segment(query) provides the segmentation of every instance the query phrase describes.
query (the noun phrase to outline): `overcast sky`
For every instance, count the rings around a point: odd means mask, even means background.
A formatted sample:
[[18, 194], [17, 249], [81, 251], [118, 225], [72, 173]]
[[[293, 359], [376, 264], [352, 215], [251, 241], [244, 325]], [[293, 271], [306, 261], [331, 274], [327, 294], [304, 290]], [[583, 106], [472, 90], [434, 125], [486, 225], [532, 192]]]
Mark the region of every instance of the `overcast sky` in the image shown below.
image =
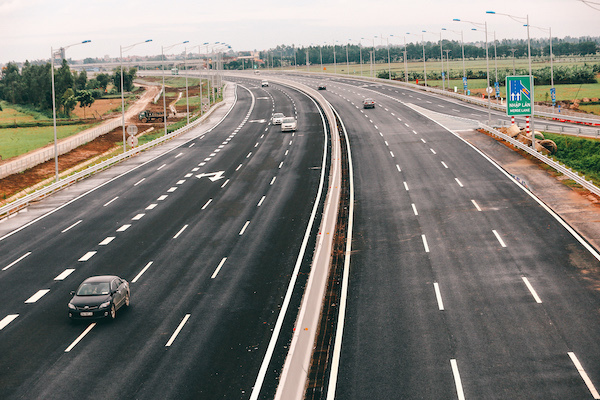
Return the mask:
[[[355, 43], [372, 44], [374, 36], [387, 37], [391, 44], [403, 44], [405, 32], [413, 33], [406, 36], [408, 42], [420, 40], [422, 29], [439, 34], [425, 34], [425, 40], [436, 41], [442, 28], [465, 31], [465, 41], [483, 40], [483, 33], [471, 31], [472, 25], [452, 21], [453, 17], [482, 23], [487, 20], [490, 37], [495, 30], [497, 39], [510, 38], [526, 39], [526, 30], [521, 24], [503, 16], [485, 14], [487, 10], [529, 17], [531, 26], [551, 27], [554, 37], [600, 36], [600, 11], [591, 8], [578, 0], [365, 0], [299, 0], [295, 1], [255, 0], [174, 0], [170, 1], [140, 0], [89, 0], [85, 1], [45, 0], [0, 0], [0, 62], [49, 59], [51, 47], [57, 48], [86, 40], [93, 42], [67, 49], [67, 57], [74, 59], [109, 56], [118, 58], [120, 45], [125, 46], [149, 39], [153, 42], [140, 45], [129, 51], [128, 55], [159, 55], [162, 47], [189, 40], [188, 51], [198, 51], [197, 44], [220, 42], [228, 43], [235, 50], [264, 50], [282, 44], [301, 46], [338, 42], [342, 44]], [[530, 35], [534, 38], [547, 37], [547, 33], [533, 28]], [[443, 38], [458, 40], [460, 35], [444, 31]], [[170, 50], [170, 54], [183, 52], [183, 45]], [[378, 37], [374, 43], [382, 43]]]

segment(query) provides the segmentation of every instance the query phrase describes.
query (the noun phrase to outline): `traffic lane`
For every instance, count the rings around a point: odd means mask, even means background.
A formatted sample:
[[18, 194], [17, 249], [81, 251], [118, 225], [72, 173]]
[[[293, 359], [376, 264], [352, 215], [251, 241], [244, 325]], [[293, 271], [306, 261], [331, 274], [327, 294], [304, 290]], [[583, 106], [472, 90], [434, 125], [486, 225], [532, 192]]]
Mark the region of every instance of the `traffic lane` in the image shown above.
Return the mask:
[[[195, 242], [198, 237], [197, 233], [196, 235], [191, 229], [189, 231], [185, 232], [185, 234], [181, 237], [182, 239], [185, 237], [192, 237], [194, 242]], [[231, 209], [228, 210], [228, 214], [229, 213], [235, 212], [236, 207], [233, 207], [233, 210]], [[296, 198], [300, 199], [304, 198], [304, 196], [296, 196]], [[172, 291], [179, 293], [182, 291], [175, 289]], [[163, 385], [164, 381], [162, 378], [160, 381], [160, 385]], [[193, 289], [189, 289], [195, 292], [197, 290], [195, 286]], [[281, 258], [281, 257], [278, 253], [277, 258], [279, 261]], [[183, 278], [182, 278], [181, 282], [185, 282], [186, 281], [185, 277]], [[179, 253], [177, 254], [183, 253], [180, 251], [175, 251], [175, 253]], [[295, 206], [291, 208], [294, 209], [298, 208], [296, 204]], [[38, 385], [38, 387], [45, 387], [45, 385]], [[209, 227], [209, 231], [214, 231], [214, 230]], [[269, 226], [271, 226], [270, 222], [266, 224]], [[262, 207], [264, 207], [267, 203], [265, 202]], [[246, 192], [245, 188], [242, 192], [244, 193]], [[185, 247], [185, 246], [182, 241], [182, 245], [181, 246]], [[195, 269], [193, 268], [189, 268], [193, 271]], [[321, 152], [316, 152], [314, 153], [318, 154]], [[261, 237], [265, 237], [264, 235], [260, 235]], [[286, 230], [289, 231], [293, 231], [290, 229]], [[184, 302], [184, 300], [179, 300], [182, 302]], [[204, 259], [200, 256], [199, 258], [202, 259]], [[185, 236], [188, 234], [189, 232], [189, 236]], [[243, 253], [248, 253], [244, 251], [243, 251]], [[137, 370], [137, 368], [134, 368], [134, 370]], [[236, 270], [236, 272], [239, 272], [237, 269]], [[157, 264], [159, 264], [160, 265], [161, 264], [157, 262]], [[159, 268], [160, 268], [158, 265], [156, 266]], [[170, 365], [172, 364], [168, 363], [166, 363]], [[309, 164], [312, 165], [312, 162]], [[283, 246], [286, 247], [287, 247], [287, 245]], [[145, 293], [145, 291], [141, 292], [144, 293]], [[231, 184], [233, 185], [233, 181]], [[143, 302], [144, 304], [147, 302]], [[261, 242], [262, 244], [262, 241], [258, 241]], [[218, 225], [221, 226], [221, 224]], [[171, 266], [170, 266], [171, 268], [173, 267]], [[183, 296], [184, 298], [186, 297], [184, 296]], [[178, 372], [180, 371], [178, 370], [177, 370]], [[226, 230], [228, 229], [223, 229]], [[161, 270], [163, 269], [158, 269]]]
[[[107, 240], [116, 240], [125, 233], [121, 231], [149, 212], [147, 208], [157, 206], [162, 201], [156, 201], [159, 194], [168, 192], [167, 188], [176, 188], [185, 181], [184, 176], [192, 175], [191, 170], [198, 153], [202, 159], [213, 149], [197, 147], [192, 149], [187, 144], [181, 151], [177, 150], [149, 163], [144, 169], [139, 169], [104, 187], [69, 206], [68, 210], [62, 210], [40, 221], [26, 230], [19, 232], [3, 241], [2, 246], [7, 247], [16, 243], [20, 249], [12, 253], [28, 256], [14, 265], [5, 261], [10, 268], [2, 272], [1, 277], [6, 290], [2, 291], [3, 303], [3, 312], [25, 300], [19, 297], [33, 295], [36, 291], [43, 288], [47, 290], [52, 280], [67, 269], [78, 268], [83, 261], [82, 257], [89, 256], [108, 245]], [[218, 137], [213, 135], [206, 142], [207, 146]], [[166, 159], [171, 168], [160, 168]], [[169, 179], [164, 177], [171, 174], [182, 174]], [[70, 217], [75, 212], [75, 218]], [[157, 168], [152, 166], [160, 164]]]
[[[459, 286], [468, 281], [472, 288], [482, 287], [481, 294], [493, 294], [499, 298], [498, 302], [507, 301], [498, 307], [505, 315], [496, 318], [499, 323], [494, 329], [492, 321], [486, 325], [487, 329], [507, 334], [511, 339], [493, 341], [501, 348], [510, 347], [511, 341], [523, 332], [511, 332], [512, 320], [533, 321], [540, 318], [537, 309], [529, 310], [530, 316], [517, 308], [522, 303], [531, 304], [534, 298], [527, 288], [529, 281], [525, 282], [524, 278], [542, 275], [555, 282], [562, 282], [566, 267], [570, 264], [571, 271], [577, 271], [597, 262], [587, 251], [579, 246], [579, 257], [585, 260], [578, 265], [566, 257], [578, 244], [570, 234], [543, 209], [496, 168], [482, 161], [483, 157], [469, 149], [465, 143], [455, 140], [443, 130], [442, 135], [432, 142], [429, 133], [426, 146], [438, 147], [437, 155], [432, 153], [427, 157], [445, 159], [447, 163], [435, 163], [433, 170], [417, 160], [407, 163], [418, 168], [405, 170], [407, 177], [414, 171], [412, 182], [435, 182], [437, 171], [445, 172], [448, 178], [448, 189], [443, 188], [428, 190], [429, 184], [421, 188], [428, 191], [417, 204], [419, 215], [433, 220], [429, 225], [434, 227], [438, 237], [427, 235], [430, 249], [438, 248], [442, 255], [458, 253], [457, 259], [464, 255], [467, 259], [458, 262], [463, 266], [475, 266], [474, 270], [464, 274], [449, 268], [445, 260], [440, 260], [440, 271], [446, 271], [449, 279], [457, 279], [461, 281], [450, 287], [450, 293], [463, 293]], [[585, 307], [580, 304], [597, 304], [597, 297], [594, 292], [586, 291], [580, 276], [575, 272], [569, 281], [580, 281], [574, 285], [562, 285], [564, 290], [559, 297], [563, 299], [577, 297], [563, 313], [568, 320], [564, 327], [573, 326], [577, 328], [565, 336], [584, 339], [580, 348], [596, 349], [597, 337], [590, 339], [589, 326], [597, 326], [598, 320], [594, 307]], [[538, 327], [533, 323], [530, 332], [542, 349], [553, 349], [558, 362], [570, 365], [564, 346], [554, 346], [559, 340], [553, 333], [541, 328], [547, 328], [545, 315], [543, 312]], [[445, 211], [447, 199], [451, 198], [447, 189], [452, 192], [463, 191], [467, 195], [462, 204], [460, 216], [452, 215], [457, 204], [450, 200], [451, 210]], [[491, 253], [508, 245], [508, 257], [504, 256], [493, 261], [489, 259]], [[470, 249], [472, 244], [483, 241], [487, 250], [480, 255]], [[547, 243], [565, 244], [563, 249], [557, 249], [556, 254], [548, 255]], [[486, 215], [484, 220], [468, 222], [468, 215]], [[527, 364], [531, 357], [517, 364], [534, 370], [540, 366]], [[431, 127], [412, 124], [418, 132], [426, 133]], [[417, 151], [406, 148], [406, 157], [417, 155]], [[513, 387], [512, 382], [500, 382], [498, 387]], [[503, 201], [505, 205], [501, 209], [488, 207]], [[456, 235], [462, 227], [471, 227], [469, 231]], [[572, 378], [575, 372], [571, 367], [565, 378]], [[431, 204], [440, 195], [445, 202]], [[524, 376], [526, 371], [518, 371], [514, 377]], [[423, 172], [432, 171], [427, 179], [423, 179]], [[475, 328], [467, 328], [465, 334], [476, 332]], [[550, 321], [551, 325], [560, 325], [558, 313], [556, 322]], [[579, 319], [569, 317], [583, 313], [584, 317]], [[519, 343], [531, 343], [529, 336]], [[550, 388], [545, 394], [556, 392], [555, 388]], [[485, 175], [473, 172], [489, 170]], [[411, 194], [419, 193], [411, 185]], [[517, 309], [512, 315], [505, 310]], [[515, 396], [525, 395], [530, 388]], [[473, 369], [480, 372], [482, 365]], [[544, 386], [543, 378], [537, 385]], [[457, 326], [466, 326], [462, 320]], [[590, 296], [596, 297], [596, 301], [591, 301]], [[482, 281], [472, 282], [476, 277]], [[481, 299], [472, 299], [475, 304]], [[531, 273], [533, 265], [536, 275]], [[479, 268], [485, 268], [483, 275]], [[573, 312], [576, 305], [579, 312]], [[525, 225], [519, 221], [529, 221]], [[490, 305], [495, 303], [488, 298]], [[576, 329], [584, 326], [588, 329]], [[524, 351], [516, 354], [528, 354]], [[520, 228], [515, 228], [515, 221]], [[482, 352], [486, 349], [483, 343]]]
[[[342, 351], [337, 398], [396, 398], [402, 392], [408, 397], [414, 392], [426, 398], [452, 398], [452, 378], [445, 367], [450, 357], [444, 336], [437, 337], [431, 332], [445, 332], [445, 327], [437, 309], [435, 296], [431, 286], [432, 271], [421, 241], [418, 219], [414, 216], [402, 175], [398, 170], [382, 139], [369, 121], [346, 101], [337, 101], [333, 98], [332, 103], [343, 117], [350, 136], [353, 152], [356, 194], [355, 227], [348, 310], [352, 310], [346, 322]], [[396, 130], [391, 127], [386, 131]]]
[[[97, 263], [93, 262], [99, 259], [97, 257], [86, 262], [87, 264], [87, 268], [81, 265], [77, 265], [78, 269], [77, 273], [70, 276], [71, 280], [80, 275], [87, 272], [90, 274], [96, 274], [100, 272], [100, 270], [104, 270], [109, 273], [114, 273], [116, 271], [123, 276], [128, 276], [121, 270], [123, 265], [138, 265], [136, 264], [129, 264], [129, 262], [125, 262], [119, 265], [113, 265], [118, 263], [123, 258], [123, 254], [126, 256], [135, 253], [130, 251], [125, 251], [125, 252], [117, 250], [115, 256], [109, 255], [112, 253], [108, 253], [108, 258], [114, 264], [106, 263], [106, 257], [104, 257], [104, 260]], [[27, 291], [23, 289], [23, 284], [31, 284], [33, 279], [23, 279], [28, 277], [27, 271], [24, 268], [21, 272], [14, 275], [18, 276], [24, 282], [20, 287], [16, 285], [17, 293], [14, 298], [21, 306], [23, 308], [23, 299], [17, 300], [20, 296], [24, 296]], [[72, 254], [78, 252], [75, 250], [67, 248], [74, 245], [71, 243], [65, 245], [66, 249], [71, 251], [62, 252], [63, 249], [61, 247], [59, 257], [63, 257], [67, 254]], [[64, 309], [67, 299], [57, 307], [61, 310], [61, 314], [63, 314], [65, 309]], [[135, 249], [141, 247], [119, 246], [118, 245], [118, 249]], [[77, 237], [75, 240], [75, 249], [79, 245], [80, 240]], [[52, 277], [46, 277], [46, 283], [51, 282]], [[159, 232], [164, 231], [164, 227], [160, 227], [157, 231]], [[43, 274], [40, 274], [40, 277], [36, 276], [36, 278], [42, 279]], [[44, 253], [48, 254], [50, 250], [44, 252], [40, 252], [40, 254]], [[61, 286], [55, 283], [54, 282], [54, 286], [59, 287]], [[73, 287], [70, 288], [73, 289], [76, 287], [76, 283]], [[25, 316], [23, 313], [20, 319], [21, 319]], [[52, 297], [46, 297], [46, 299], [41, 300], [46, 300]], [[133, 228], [129, 233], [134, 232]], [[111, 242], [113, 246], [118, 242], [113, 243]], [[87, 232], [90, 236], [91, 236], [91, 232]], [[95, 245], [97, 241], [94, 240]], [[34, 284], [38, 283], [36, 280]], [[104, 210], [98, 210], [101, 212]], [[46, 264], [42, 264], [43, 267]], [[112, 231], [114, 232], [114, 228]], [[49, 249], [53, 250], [52, 248]]]
[[[437, 164], [437, 168], [441, 169], [445, 169], [449, 168], [443, 163], [439, 164]], [[407, 152], [410, 154], [417, 154], [414, 152], [416, 151], [411, 149], [412, 150]], [[426, 170], [427, 168], [420, 167], [416, 170], [423, 171], [421, 170]], [[459, 184], [459, 185], [455, 187], [457, 188], [462, 185]], [[417, 212], [416, 209], [414, 210], [415, 214]], [[429, 152], [425, 151], [425, 155]], [[408, 164], [410, 165], [413, 164], [409, 162]], [[431, 154], [435, 154], [433, 151]], [[422, 143], [425, 144], [425, 141]], [[455, 182], [458, 183], [459, 183], [459, 181]], [[387, 145], [387, 140], [386, 143]]]

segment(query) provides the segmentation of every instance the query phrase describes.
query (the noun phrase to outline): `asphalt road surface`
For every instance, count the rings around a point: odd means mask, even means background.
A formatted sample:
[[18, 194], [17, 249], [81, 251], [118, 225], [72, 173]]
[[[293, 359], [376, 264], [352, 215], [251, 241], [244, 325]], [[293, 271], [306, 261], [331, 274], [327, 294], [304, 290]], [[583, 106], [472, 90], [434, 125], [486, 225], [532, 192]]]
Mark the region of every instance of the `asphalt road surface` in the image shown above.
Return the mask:
[[[261, 398], [273, 398], [299, 300], [312, 254], [318, 221], [310, 226], [309, 217], [317, 198], [323, 168], [324, 129], [319, 109], [304, 95], [292, 89], [245, 82], [237, 87], [237, 102], [228, 117], [213, 130], [153, 159], [21, 230], [0, 239], [0, 399], [102, 398], [115, 399], [250, 398], [296, 259], [301, 256], [303, 264], [283, 334], [260, 392]], [[66, 317], [70, 291], [90, 275], [115, 274], [131, 282], [131, 307], [119, 310], [115, 321], [72, 323]], [[298, 132], [283, 133], [269, 122], [273, 111], [298, 116]], [[306, 229], [310, 229], [314, 237], [305, 254], [299, 251]]]
[[[322, 92], [341, 116], [348, 131], [353, 159], [356, 205], [347, 307], [335, 399], [576, 399], [599, 398], [596, 388], [600, 385], [600, 295], [595, 282], [586, 279], [586, 272], [598, 268], [599, 261], [553, 215], [488, 159], [452, 133], [407, 106], [412, 104], [457, 116], [487, 118], [487, 110], [474, 111], [471, 107], [410, 90], [343, 79], [327, 80], [327, 90]], [[378, 103], [375, 109], [363, 110], [362, 99], [371, 97]], [[316, 88], [318, 80], [306, 77], [292, 78]]]

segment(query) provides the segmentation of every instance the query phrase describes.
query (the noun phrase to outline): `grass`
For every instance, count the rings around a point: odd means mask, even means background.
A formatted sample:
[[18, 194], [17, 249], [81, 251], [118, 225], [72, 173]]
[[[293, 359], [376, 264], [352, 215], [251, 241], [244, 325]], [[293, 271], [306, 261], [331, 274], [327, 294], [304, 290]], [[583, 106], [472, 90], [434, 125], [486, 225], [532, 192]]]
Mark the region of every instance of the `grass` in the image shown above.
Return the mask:
[[[53, 127], [14, 128], [0, 129], [0, 157], [4, 160], [21, 155], [33, 150], [46, 146], [54, 141], [54, 135]], [[70, 136], [83, 130], [94, 126], [95, 124], [81, 125], [57, 126], [57, 135], [59, 139]]]
[[43, 113], [34, 110], [24, 106], [11, 104], [4, 101], [0, 101], [0, 105], [2, 106], [2, 111], [0, 111], [0, 125], [14, 123], [27, 122], [31, 122], [39, 120], [52, 120]]
[[544, 132], [544, 136], [548, 139], [552, 140], [557, 144], [558, 150], [553, 156], [554, 159], [585, 175], [587, 180], [592, 180], [595, 185], [600, 185], [600, 140], [584, 138], [574, 137], [567, 135], [563, 135]]

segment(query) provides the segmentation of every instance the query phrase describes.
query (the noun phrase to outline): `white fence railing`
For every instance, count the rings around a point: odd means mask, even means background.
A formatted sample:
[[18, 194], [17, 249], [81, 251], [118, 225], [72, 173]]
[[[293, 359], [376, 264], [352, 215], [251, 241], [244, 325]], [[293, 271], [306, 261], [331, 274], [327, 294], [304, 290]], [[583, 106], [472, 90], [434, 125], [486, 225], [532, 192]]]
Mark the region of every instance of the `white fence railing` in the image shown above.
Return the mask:
[[[58, 181], [21, 198], [10, 203], [0, 208], [0, 217], [8, 216], [16, 212], [25, 207], [32, 202], [42, 199], [55, 192], [78, 181], [107, 168], [121, 161], [178, 136], [186, 132], [202, 122], [216, 109], [226, 104], [221, 102], [212, 107], [210, 112], [208, 112], [201, 117], [189, 124], [173, 132], [140, 146], [134, 148], [95, 165], [89, 167], [83, 170]], [[115, 127], [120, 125], [120, 121], [116, 121]]]
[[[54, 158], [55, 153], [53, 145], [32, 152], [27, 155], [0, 165], [0, 179], [13, 174], [18, 173]], [[64, 154], [80, 146], [93, 140], [98, 137], [111, 131], [121, 125], [121, 118], [115, 118], [108, 123], [99, 127], [92, 129], [85, 133], [75, 135], [67, 139], [57, 143], [58, 155]]]
[[480, 128], [485, 130], [491, 134], [504, 140], [510, 143], [514, 146], [526, 152], [565, 175], [585, 188], [596, 195], [600, 196], [600, 188], [596, 186], [590, 181], [586, 180], [584, 176], [580, 176], [577, 172], [567, 167], [535, 150], [521, 142], [516, 140], [505, 134], [495, 129], [484, 124], [480, 123]]

